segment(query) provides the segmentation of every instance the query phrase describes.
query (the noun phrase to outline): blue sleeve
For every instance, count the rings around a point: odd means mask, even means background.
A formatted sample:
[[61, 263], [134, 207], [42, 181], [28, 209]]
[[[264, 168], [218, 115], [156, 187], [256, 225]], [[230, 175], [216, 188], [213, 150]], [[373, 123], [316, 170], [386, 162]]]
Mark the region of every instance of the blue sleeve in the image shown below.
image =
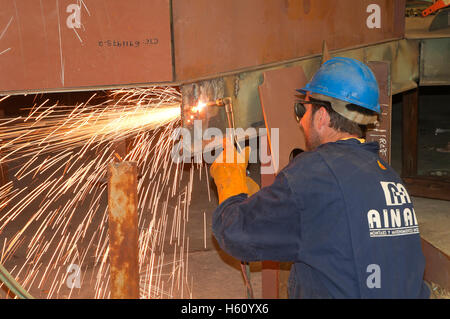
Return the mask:
[[240, 194], [229, 198], [219, 205], [213, 215], [213, 233], [221, 248], [229, 254], [238, 259], [249, 262], [266, 260], [281, 261], [296, 261], [299, 253], [300, 233], [300, 214], [295, 197], [282, 171], [276, 178], [273, 184], [262, 189], [249, 198], [246, 194]]

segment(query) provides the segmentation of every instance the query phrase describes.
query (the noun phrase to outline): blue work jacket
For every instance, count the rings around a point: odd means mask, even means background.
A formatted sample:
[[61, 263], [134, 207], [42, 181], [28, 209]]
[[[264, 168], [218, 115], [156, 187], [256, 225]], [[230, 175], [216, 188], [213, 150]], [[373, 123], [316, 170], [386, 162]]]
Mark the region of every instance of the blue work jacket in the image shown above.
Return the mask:
[[430, 292], [423, 279], [425, 261], [422, 251], [418, 225], [412, 202], [398, 174], [378, 156], [379, 147], [377, 143], [361, 143], [355, 138], [320, 145], [315, 151], [301, 153], [289, 165], [279, 172], [273, 184], [263, 188], [251, 197], [241, 194], [229, 198], [218, 206], [213, 215], [213, 233], [222, 249], [237, 259], [249, 262], [267, 260], [293, 262], [288, 284], [289, 298], [429, 298]]

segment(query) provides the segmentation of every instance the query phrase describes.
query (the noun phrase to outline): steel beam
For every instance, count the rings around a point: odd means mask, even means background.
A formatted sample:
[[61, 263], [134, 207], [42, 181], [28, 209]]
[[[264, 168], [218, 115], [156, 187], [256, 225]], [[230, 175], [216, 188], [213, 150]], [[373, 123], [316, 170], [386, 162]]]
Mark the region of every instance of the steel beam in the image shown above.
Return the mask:
[[368, 142], [377, 141], [380, 147], [379, 155], [383, 160], [389, 164], [391, 164], [391, 136], [392, 102], [390, 76], [390, 66], [388, 62], [378, 61], [367, 62], [373, 72], [377, 80], [379, 88], [379, 101], [381, 110], [381, 114], [378, 121], [375, 126], [369, 128], [366, 134], [366, 139]]

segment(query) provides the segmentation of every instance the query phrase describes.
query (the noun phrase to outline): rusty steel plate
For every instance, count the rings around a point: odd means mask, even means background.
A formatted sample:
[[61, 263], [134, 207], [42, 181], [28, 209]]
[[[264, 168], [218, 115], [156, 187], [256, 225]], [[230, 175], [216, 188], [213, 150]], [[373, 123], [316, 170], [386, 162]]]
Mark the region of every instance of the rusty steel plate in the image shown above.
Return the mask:
[[[296, 148], [304, 150], [304, 137], [295, 116], [294, 109], [294, 104], [298, 94], [295, 90], [302, 87], [308, 83], [301, 66], [271, 70], [263, 73], [264, 77], [264, 82], [259, 88], [260, 99], [269, 140], [270, 152], [275, 173], [277, 173], [289, 163], [291, 152]], [[279, 130], [279, 137], [276, 141], [271, 139], [273, 129]]]
[[1, 9], [0, 14], [0, 92], [35, 90], [53, 90], [77, 87], [88, 87], [168, 81], [172, 80], [172, 65], [170, 15], [170, 0], [154, 0], [150, 1], [138, 0], [123, 1], [119, 0], [44, 0], [36, 1], [14, 0], [0, 0]]
[[[266, 127], [268, 133], [267, 154], [270, 154], [272, 160], [268, 163], [261, 163], [261, 167], [272, 168], [274, 173], [272, 174], [261, 174], [261, 186], [266, 187], [273, 183], [276, 174], [289, 163], [291, 151], [297, 148], [304, 149], [304, 137], [300, 129], [294, 113], [294, 104], [296, 100], [297, 93], [295, 90], [304, 86], [308, 82], [301, 67], [292, 67], [267, 71], [263, 73], [263, 82], [258, 89]], [[262, 292], [263, 298], [279, 298], [279, 270], [280, 266], [278, 262], [268, 261], [264, 261], [262, 265]], [[274, 140], [275, 136], [270, 132], [274, 129], [279, 130], [278, 139]]]
[[308, 0], [224, 0], [220, 1], [200, 0], [173, 0], [173, 22], [176, 80], [183, 81], [213, 76], [217, 74], [257, 67], [262, 65], [294, 60], [301, 57], [315, 55], [321, 53], [323, 40], [327, 42], [329, 50], [334, 50], [362, 46], [402, 38], [404, 34], [404, 22], [405, 0], [349, 0], [345, 1], [325, 0], [316, 1]]

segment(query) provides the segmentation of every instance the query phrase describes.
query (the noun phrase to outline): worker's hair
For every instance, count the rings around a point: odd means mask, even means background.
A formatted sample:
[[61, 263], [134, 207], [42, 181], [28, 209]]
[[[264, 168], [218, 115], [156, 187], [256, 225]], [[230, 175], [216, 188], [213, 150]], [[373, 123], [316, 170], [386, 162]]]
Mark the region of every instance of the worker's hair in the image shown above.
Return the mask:
[[[313, 116], [321, 107], [324, 107], [328, 113], [330, 117], [330, 127], [336, 130], [358, 136], [359, 137], [365, 137], [367, 126], [365, 125], [361, 125], [346, 118], [341, 115], [332, 109], [330, 102], [320, 102], [325, 105], [320, 105], [312, 104], [313, 108], [312, 109]], [[373, 115], [374, 113], [373, 111], [367, 110], [357, 105], [351, 104], [347, 104], [346, 107], [352, 111], [356, 111], [365, 115]]]

